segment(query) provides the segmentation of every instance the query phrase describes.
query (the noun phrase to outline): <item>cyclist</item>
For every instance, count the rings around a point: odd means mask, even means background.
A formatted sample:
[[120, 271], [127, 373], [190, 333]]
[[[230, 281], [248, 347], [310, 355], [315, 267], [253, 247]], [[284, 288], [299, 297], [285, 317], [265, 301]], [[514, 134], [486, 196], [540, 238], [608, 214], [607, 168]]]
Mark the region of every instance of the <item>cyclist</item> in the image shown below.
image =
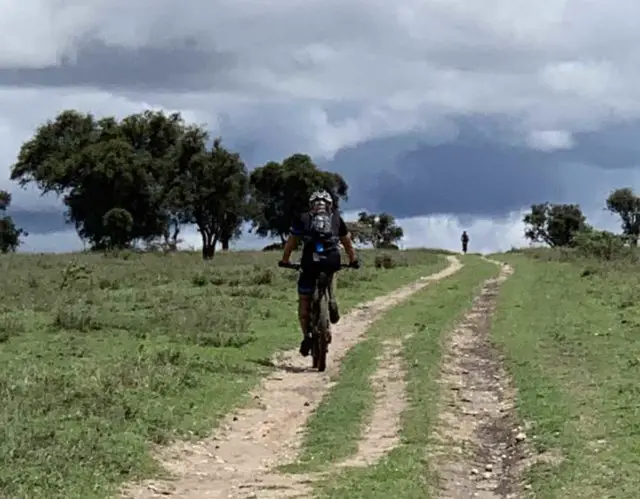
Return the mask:
[[468, 253], [467, 252], [468, 247], [469, 237], [466, 231], [463, 231], [461, 238], [462, 248], [464, 254]]
[[[300, 262], [302, 271], [298, 281], [298, 316], [303, 338], [299, 348], [302, 356], [308, 356], [310, 351], [312, 342], [308, 334], [308, 323], [311, 299], [314, 289], [317, 272], [321, 270], [327, 272], [330, 280], [329, 293], [329, 309], [330, 321], [333, 325], [338, 322], [340, 318], [338, 306], [334, 296], [333, 275], [340, 267], [341, 257], [338, 242], [341, 242], [348, 257], [350, 266], [358, 269], [359, 265], [350, 234], [344, 221], [334, 206], [332, 195], [325, 191], [316, 191], [309, 198], [310, 209], [294, 220], [291, 229], [291, 234], [285, 244], [280, 265], [288, 265], [291, 254], [301, 239], [304, 245]], [[331, 334], [327, 342], [331, 342]]]

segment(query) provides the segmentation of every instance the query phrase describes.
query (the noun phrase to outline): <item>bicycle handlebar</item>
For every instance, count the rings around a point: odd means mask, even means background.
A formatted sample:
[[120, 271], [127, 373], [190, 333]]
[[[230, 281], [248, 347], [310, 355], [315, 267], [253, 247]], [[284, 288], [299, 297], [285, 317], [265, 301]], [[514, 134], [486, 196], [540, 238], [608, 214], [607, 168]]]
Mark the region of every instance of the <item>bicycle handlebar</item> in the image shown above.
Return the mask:
[[[289, 262], [285, 263], [283, 262], [279, 262], [278, 265], [282, 268], [286, 268], [294, 270], [300, 270], [302, 264], [298, 263], [293, 263]], [[339, 268], [357, 268], [349, 264], [345, 264], [341, 263]]]

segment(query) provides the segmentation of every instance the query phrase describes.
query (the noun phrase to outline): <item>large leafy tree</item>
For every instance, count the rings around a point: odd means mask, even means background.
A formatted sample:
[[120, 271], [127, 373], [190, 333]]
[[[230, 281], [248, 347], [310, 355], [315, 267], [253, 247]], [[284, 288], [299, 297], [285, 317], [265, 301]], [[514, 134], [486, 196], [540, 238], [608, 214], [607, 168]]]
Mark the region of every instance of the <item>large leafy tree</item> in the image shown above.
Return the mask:
[[282, 163], [270, 162], [254, 170], [249, 177], [252, 190], [252, 209], [253, 228], [258, 235], [265, 237], [269, 236], [280, 237], [283, 242], [288, 235], [293, 217], [308, 209], [308, 200], [313, 191], [323, 189], [331, 192], [337, 205], [341, 199], [347, 199], [348, 186], [343, 177], [336, 173], [320, 170], [308, 155], [300, 154], [295, 154], [285, 159]]
[[[177, 174], [177, 156], [185, 156], [184, 138], [189, 130], [178, 113], [167, 115], [161, 112], [149, 111], [127, 117], [120, 122], [113, 118], [97, 119], [92, 115], [68, 109], [39, 127], [33, 137], [21, 147], [17, 161], [12, 168], [11, 177], [23, 186], [33, 183], [44, 193], [54, 192], [61, 196], [67, 208], [67, 220], [75, 225], [79, 235], [96, 249], [114, 245], [125, 246], [136, 240], [150, 240], [167, 234], [170, 223], [178, 220], [178, 213], [172, 212], [167, 202], [168, 188]], [[106, 216], [113, 209], [118, 209], [118, 221], [131, 220], [124, 241], [123, 225], [114, 223], [114, 214]], [[205, 144], [202, 140], [191, 152], [192, 156], [201, 151]]]
[[16, 226], [12, 218], [6, 214], [11, 202], [11, 195], [9, 192], [0, 190], [0, 253], [7, 253], [16, 251], [20, 244], [20, 237], [28, 234], [24, 231]]
[[621, 223], [623, 234], [635, 244], [637, 244], [640, 233], [640, 197], [636, 196], [634, 192], [631, 188], [621, 188], [612, 192], [608, 197], [606, 201], [606, 206], [609, 211], [619, 216]]
[[533, 242], [542, 242], [547, 244], [552, 247], [563, 246], [572, 246], [576, 235], [587, 228], [586, 219], [578, 205], [574, 204], [557, 204], [543, 203], [531, 205], [531, 211], [522, 218], [525, 225], [525, 237]]

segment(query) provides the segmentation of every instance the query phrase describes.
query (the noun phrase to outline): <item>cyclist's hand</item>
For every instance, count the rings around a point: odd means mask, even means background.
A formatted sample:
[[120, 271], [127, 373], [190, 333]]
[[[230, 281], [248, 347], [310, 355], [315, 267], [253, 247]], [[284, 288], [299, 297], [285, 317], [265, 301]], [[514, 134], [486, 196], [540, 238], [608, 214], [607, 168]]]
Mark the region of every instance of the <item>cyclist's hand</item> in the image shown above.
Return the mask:
[[360, 263], [357, 259], [352, 262], [349, 263], [349, 266], [354, 269], [359, 269], [360, 267]]

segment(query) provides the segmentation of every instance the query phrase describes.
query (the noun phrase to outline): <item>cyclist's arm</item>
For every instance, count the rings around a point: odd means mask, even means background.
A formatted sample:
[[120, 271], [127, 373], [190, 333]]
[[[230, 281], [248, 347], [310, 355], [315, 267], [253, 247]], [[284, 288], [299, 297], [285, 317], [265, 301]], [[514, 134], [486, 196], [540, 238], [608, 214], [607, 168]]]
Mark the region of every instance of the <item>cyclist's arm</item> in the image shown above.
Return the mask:
[[290, 235], [285, 243], [283, 251], [282, 262], [289, 262], [292, 253], [298, 245], [301, 234], [302, 234], [303, 228], [302, 220], [296, 219], [292, 225], [290, 231]]
[[299, 237], [292, 234], [287, 240], [284, 246], [282, 260], [284, 262], [289, 262], [292, 253], [298, 245]]
[[349, 259], [349, 263], [353, 263], [357, 260], [357, 256], [353, 244], [351, 236], [344, 220], [340, 216], [340, 222], [338, 235], [347, 255]]

